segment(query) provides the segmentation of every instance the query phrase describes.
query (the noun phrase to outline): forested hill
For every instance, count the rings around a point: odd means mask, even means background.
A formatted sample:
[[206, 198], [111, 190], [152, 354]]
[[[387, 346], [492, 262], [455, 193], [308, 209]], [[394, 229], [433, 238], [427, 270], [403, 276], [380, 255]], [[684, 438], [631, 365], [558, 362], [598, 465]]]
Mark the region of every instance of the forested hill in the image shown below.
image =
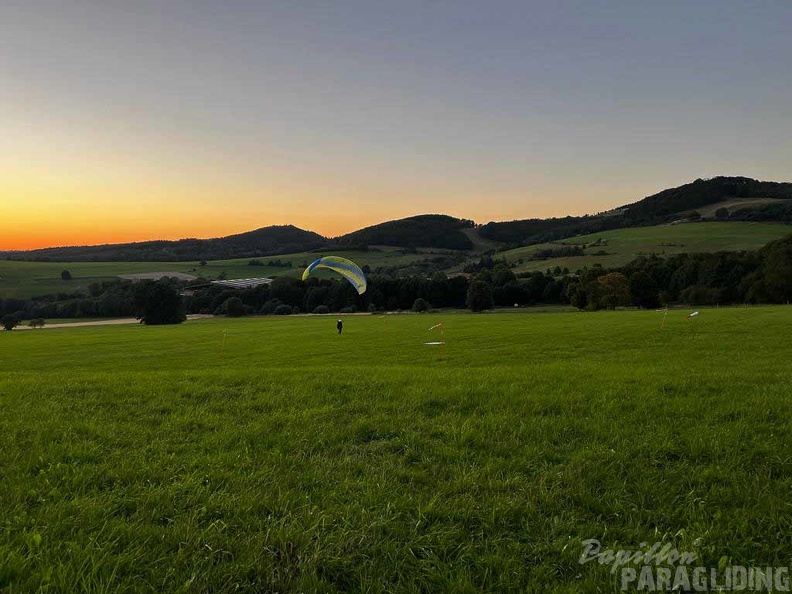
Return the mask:
[[300, 229], [291, 225], [265, 227], [253, 231], [221, 238], [207, 239], [185, 239], [174, 241], [151, 241], [135, 243], [51, 248], [20, 252], [7, 252], [5, 258], [46, 261], [168, 261], [211, 260], [265, 256], [306, 251], [325, 246], [329, 240], [316, 233]]
[[430, 214], [410, 217], [398, 220], [390, 221], [362, 229], [334, 239], [335, 243], [342, 246], [356, 246], [383, 245], [403, 247], [414, 247], [441, 248], [459, 250], [469, 250], [474, 246], [469, 237], [462, 232], [463, 229], [472, 227], [476, 224], [471, 220], [459, 219], [445, 215]]
[[573, 236], [620, 228], [660, 224], [682, 219], [698, 219], [697, 208], [724, 203], [724, 211], [720, 212], [718, 219], [737, 221], [767, 221], [792, 222], [792, 183], [765, 182], [743, 177], [716, 177], [708, 180], [700, 179], [678, 187], [665, 190], [640, 200], [605, 213], [594, 215], [548, 219], [529, 219], [504, 222], [491, 222], [479, 228], [479, 234], [484, 238], [509, 244], [526, 244], [552, 241]]
[[783, 183], [760, 181], [743, 177], [717, 177], [707, 180], [699, 179], [691, 183], [665, 190], [632, 204], [622, 207], [625, 220], [640, 223], [662, 222], [668, 216], [737, 198], [759, 198], [792, 199], [792, 183]]
[[92, 246], [48, 248], [23, 252], [0, 252], [0, 258], [20, 260], [61, 261], [186, 261], [257, 257], [338, 248], [363, 248], [380, 245], [408, 248], [428, 248], [458, 250], [471, 250], [475, 247], [471, 237], [479, 245], [498, 247], [527, 245], [620, 228], [654, 225], [680, 220], [712, 219], [738, 221], [775, 221], [792, 222], [792, 183], [765, 182], [743, 177], [716, 177], [671, 188], [611, 211], [594, 215], [545, 219], [529, 219], [504, 222], [491, 222], [477, 228], [473, 221], [440, 214], [419, 215], [370, 226], [333, 239], [289, 225], [265, 227], [254, 231], [216, 239], [189, 239]]

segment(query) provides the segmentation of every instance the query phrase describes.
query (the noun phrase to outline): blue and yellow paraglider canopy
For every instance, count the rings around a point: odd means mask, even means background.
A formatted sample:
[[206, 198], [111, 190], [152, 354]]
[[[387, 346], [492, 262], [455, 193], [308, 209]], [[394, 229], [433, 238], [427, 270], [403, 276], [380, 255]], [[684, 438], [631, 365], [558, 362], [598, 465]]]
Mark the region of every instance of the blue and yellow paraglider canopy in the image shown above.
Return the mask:
[[359, 294], [363, 294], [366, 290], [367, 286], [367, 280], [362, 270], [353, 262], [345, 258], [337, 256], [325, 256], [316, 260], [306, 268], [302, 276], [302, 280], [306, 280], [313, 271], [318, 268], [325, 268], [333, 271], [341, 275], [353, 285]]

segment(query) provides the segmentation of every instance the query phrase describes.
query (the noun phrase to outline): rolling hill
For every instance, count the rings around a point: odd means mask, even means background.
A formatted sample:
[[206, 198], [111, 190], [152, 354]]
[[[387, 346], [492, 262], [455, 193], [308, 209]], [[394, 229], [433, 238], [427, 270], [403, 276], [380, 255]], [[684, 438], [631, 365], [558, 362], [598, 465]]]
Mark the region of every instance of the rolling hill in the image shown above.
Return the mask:
[[330, 251], [355, 249], [366, 250], [370, 246], [386, 246], [415, 249], [420, 248], [464, 251], [474, 249], [475, 230], [473, 221], [442, 215], [431, 214], [415, 216], [367, 227], [333, 239], [289, 225], [264, 227], [250, 232], [214, 239], [184, 239], [176, 241], [151, 241], [134, 243], [48, 248], [28, 251], [0, 252], [1, 259], [60, 262], [187, 262], [203, 260], [221, 260], [237, 258], [253, 258], [319, 250]]
[[475, 223], [470, 220], [459, 219], [445, 215], [430, 214], [416, 216], [382, 223], [359, 230], [337, 238], [333, 242], [343, 246], [358, 246], [381, 245], [416, 248], [420, 247], [459, 250], [470, 250], [475, 246], [465, 231], [474, 227]]
[[8, 252], [0, 253], [6, 259], [64, 262], [175, 262], [268, 256], [310, 250], [327, 245], [328, 240], [319, 234], [289, 225], [264, 227], [256, 230], [226, 237], [210, 239], [183, 239], [175, 241], [153, 241], [119, 244], [49, 248], [20, 252]]
[[[671, 222], [688, 216], [697, 209], [708, 207], [707, 213], [714, 212], [713, 205], [730, 204], [726, 218], [731, 221], [763, 221], [792, 222], [792, 183], [765, 182], [743, 177], [716, 177], [708, 180], [701, 179], [678, 187], [665, 190], [636, 202], [596, 215], [547, 219], [530, 219], [502, 222], [491, 222], [479, 228], [479, 234], [484, 238], [517, 246], [556, 241], [575, 236], [623, 228], [650, 226]], [[753, 204], [749, 203], [751, 199], [762, 199]]]

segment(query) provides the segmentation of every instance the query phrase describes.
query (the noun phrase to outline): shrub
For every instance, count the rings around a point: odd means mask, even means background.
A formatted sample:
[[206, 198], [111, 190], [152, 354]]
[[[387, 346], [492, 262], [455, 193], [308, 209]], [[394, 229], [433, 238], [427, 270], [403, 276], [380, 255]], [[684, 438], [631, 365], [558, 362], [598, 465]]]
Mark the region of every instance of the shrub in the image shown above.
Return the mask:
[[328, 306], [324, 305], [318, 305], [313, 311], [314, 314], [329, 314], [330, 310]]
[[276, 315], [288, 315], [292, 314], [293, 310], [292, 306], [287, 305], [285, 304], [281, 304], [275, 308], [273, 313]]
[[340, 313], [348, 314], [357, 312], [357, 308], [354, 304], [349, 306], [345, 307], [340, 310]]
[[420, 313], [429, 311], [431, 308], [431, 304], [423, 298], [419, 298], [414, 301], [411, 311]]

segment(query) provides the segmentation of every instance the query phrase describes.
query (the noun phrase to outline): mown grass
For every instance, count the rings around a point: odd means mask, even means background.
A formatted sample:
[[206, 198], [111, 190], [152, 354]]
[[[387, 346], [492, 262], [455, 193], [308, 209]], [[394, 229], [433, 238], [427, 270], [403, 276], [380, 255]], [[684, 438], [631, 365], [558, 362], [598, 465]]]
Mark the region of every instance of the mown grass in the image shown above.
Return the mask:
[[[516, 271], [544, 270], [558, 266], [568, 268], [573, 272], [579, 269], [599, 264], [607, 268], [622, 266], [642, 254], [672, 255], [682, 253], [695, 253], [725, 251], [757, 250], [771, 241], [792, 234], [792, 226], [774, 223], [730, 222], [706, 222], [621, 229], [575, 237], [553, 244], [543, 244], [513, 249], [502, 253], [503, 258], [510, 262], [523, 261], [517, 266]], [[599, 240], [607, 241], [606, 245], [587, 248], [585, 255], [534, 261], [530, 259], [537, 250], [568, 245], [584, 245], [593, 243]]]
[[[347, 316], [344, 335], [335, 334], [335, 317], [213, 319], [172, 327], [119, 326], [0, 333], [3, 370], [0, 386], [0, 589], [9, 592], [164, 592], [614, 591], [616, 584], [607, 567], [578, 564], [582, 539], [597, 538], [607, 547], [636, 549], [641, 542], [664, 541], [700, 555], [703, 565], [716, 566], [723, 555], [742, 565], [788, 565], [792, 547], [790, 504], [792, 477], [790, 307], [705, 310], [691, 321], [673, 310], [661, 330], [657, 312], [630, 312], [497, 315]], [[444, 321], [447, 356], [422, 343], [439, 338], [429, 326]]]

